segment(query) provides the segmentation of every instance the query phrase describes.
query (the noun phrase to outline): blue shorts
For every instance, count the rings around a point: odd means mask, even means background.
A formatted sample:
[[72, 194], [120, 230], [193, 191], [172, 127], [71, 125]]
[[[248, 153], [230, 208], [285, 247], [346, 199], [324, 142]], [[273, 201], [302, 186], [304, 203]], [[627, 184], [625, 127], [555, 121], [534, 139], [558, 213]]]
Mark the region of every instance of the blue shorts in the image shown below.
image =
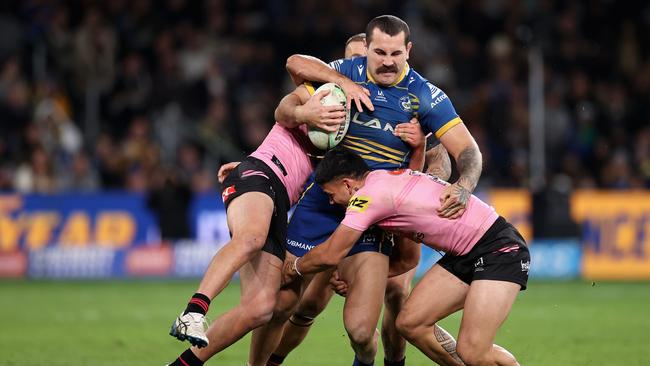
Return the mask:
[[[296, 256], [301, 257], [314, 247], [324, 242], [333, 233], [345, 216], [345, 208], [337, 205], [330, 204], [328, 196], [314, 180], [314, 175], [312, 174], [306, 184], [304, 193], [296, 207], [289, 222], [287, 234], [287, 251]], [[389, 255], [392, 248], [392, 236], [373, 226], [366, 231], [350, 251], [347, 256], [366, 251], [379, 252]]]

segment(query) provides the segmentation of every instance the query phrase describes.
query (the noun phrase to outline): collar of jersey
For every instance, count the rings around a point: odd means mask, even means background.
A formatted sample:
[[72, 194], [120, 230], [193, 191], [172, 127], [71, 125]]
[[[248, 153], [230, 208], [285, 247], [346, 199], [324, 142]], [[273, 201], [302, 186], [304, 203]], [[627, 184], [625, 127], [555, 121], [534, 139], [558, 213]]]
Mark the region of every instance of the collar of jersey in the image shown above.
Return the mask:
[[[402, 72], [397, 80], [392, 84], [387, 87], [392, 87], [397, 85], [402, 82], [408, 73], [410, 69], [410, 67], [408, 63], [407, 62]], [[369, 71], [368, 67], [366, 67], [366, 69], [367, 79], [371, 82], [375, 84], [377, 84], [376, 82]]]

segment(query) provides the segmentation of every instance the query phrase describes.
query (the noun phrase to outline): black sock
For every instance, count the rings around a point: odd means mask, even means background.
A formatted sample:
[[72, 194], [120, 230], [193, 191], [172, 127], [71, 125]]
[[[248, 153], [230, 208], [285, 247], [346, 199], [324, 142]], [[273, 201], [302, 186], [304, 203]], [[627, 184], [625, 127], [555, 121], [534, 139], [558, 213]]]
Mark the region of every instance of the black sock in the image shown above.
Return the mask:
[[204, 362], [199, 359], [190, 349], [185, 350], [176, 360], [168, 366], [203, 366]]
[[374, 364], [374, 362], [368, 364], [361, 362], [355, 355], [354, 361], [352, 366], [373, 366]]
[[200, 293], [195, 293], [190, 300], [184, 312], [184, 314], [191, 312], [199, 313], [205, 315], [208, 311], [211, 300], [206, 296]]
[[277, 366], [281, 365], [284, 360], [286, 356], [281, 356], [274, 353], [270, 356], [266, 366]]
[[384, 359], [384, 366], [405, 366], [405, 356], [402, 360], [398, 361], [389, 361], [386, 359]]

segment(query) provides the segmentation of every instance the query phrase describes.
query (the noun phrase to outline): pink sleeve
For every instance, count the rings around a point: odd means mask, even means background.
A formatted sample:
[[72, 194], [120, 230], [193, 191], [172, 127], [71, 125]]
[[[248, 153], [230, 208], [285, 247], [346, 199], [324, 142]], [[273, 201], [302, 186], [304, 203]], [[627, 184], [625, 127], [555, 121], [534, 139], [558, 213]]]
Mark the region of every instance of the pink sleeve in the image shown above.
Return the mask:
[[392, 198], [389, 192], [385, 192], [389, 194], [383, 194], [369, 187], [365, 187], [358, 191], [356, 195], [352, 197], [346, 210], [346, 215], [342, 222], [346, 226], [356, 230], [363, 231], [367, 230], [369, 227], [390, 216], [392, 212]]

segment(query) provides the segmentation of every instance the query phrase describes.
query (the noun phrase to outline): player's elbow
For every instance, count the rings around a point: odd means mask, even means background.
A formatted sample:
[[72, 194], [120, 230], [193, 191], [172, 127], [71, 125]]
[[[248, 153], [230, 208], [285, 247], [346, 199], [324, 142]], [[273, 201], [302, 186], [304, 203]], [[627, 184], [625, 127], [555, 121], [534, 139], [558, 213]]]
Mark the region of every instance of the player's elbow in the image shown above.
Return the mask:
[[295, 67], [297, 62], [300, 57], [301, 56], [297, 54], [293, 54], [287, 58], [286, 65], [287, 70], [291, 70]]
[[274, 117], [275, 121], [280, 121], [281, 119], [281, 115], [280, 108], [281, 107], [277, 106], [274, 111]]
[[476, 163], [482, 163], [482, 154], [479, 147], [477, 143], [473, 139], [468, 142], [466, 146], [462, 149], [456, 158], [459, 160], [463, 159], [470, 160]]
[[303, 66], [304, 56], [297, 54], [293, 54], [287, 58], [286, 65], [285, 65], [287, 70], [292, 76], [296, 76], [301, 77], [301, 75], [303, 71], [302, 64]]

